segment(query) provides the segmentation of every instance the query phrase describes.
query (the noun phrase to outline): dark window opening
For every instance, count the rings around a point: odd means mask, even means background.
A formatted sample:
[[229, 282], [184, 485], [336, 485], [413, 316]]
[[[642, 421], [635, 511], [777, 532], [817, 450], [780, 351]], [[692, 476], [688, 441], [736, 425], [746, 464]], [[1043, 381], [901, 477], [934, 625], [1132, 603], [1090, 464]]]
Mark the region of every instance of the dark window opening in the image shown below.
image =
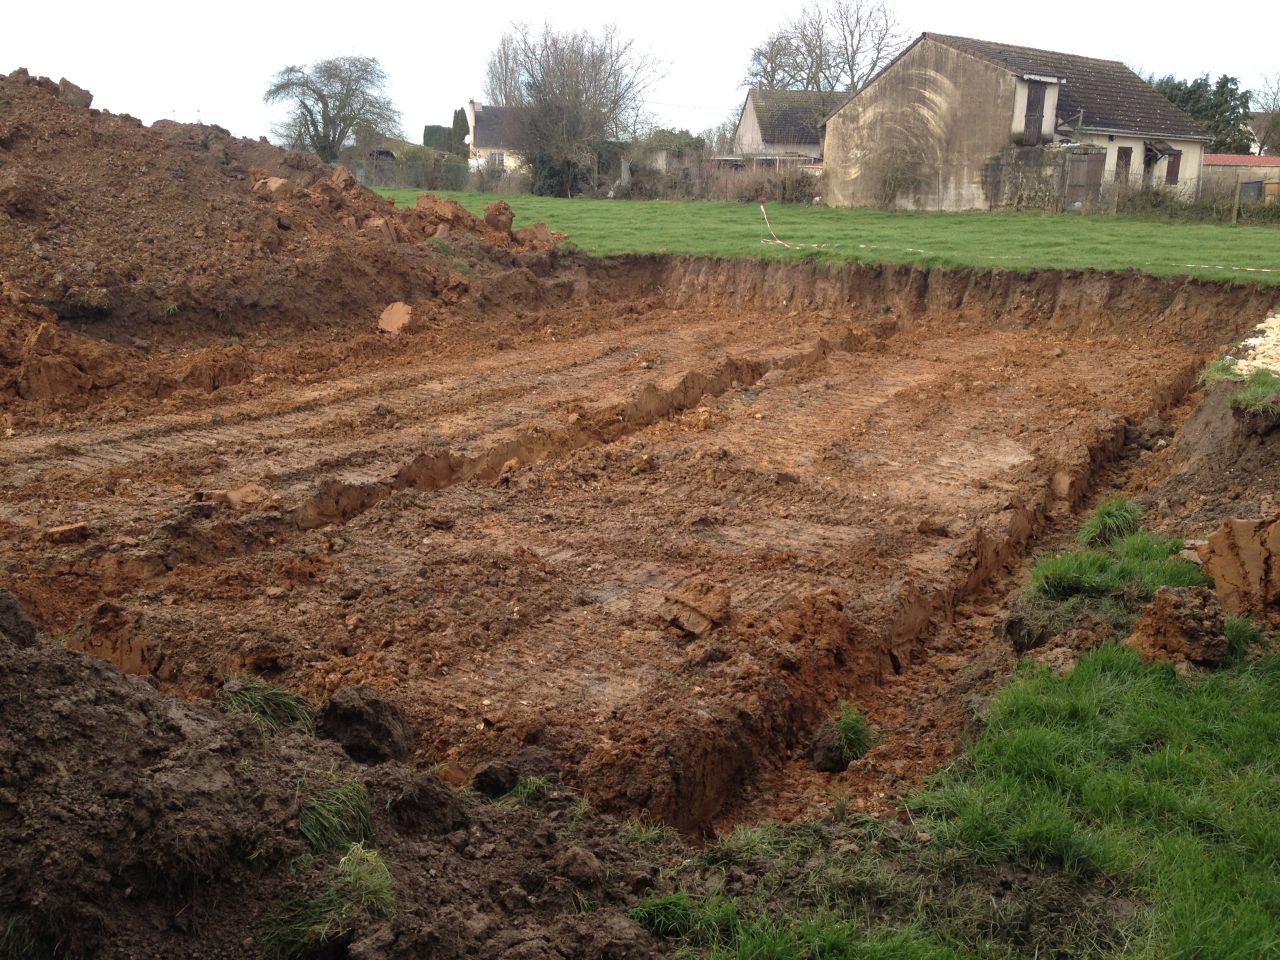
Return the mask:
[[1115, 170], [1115, 182], [1128, 183], [1132, 161], [1132, 147], [1119, 147], [1117, 151]]
[[1022, 142], [1024, 146], [1037, 145], [1041, 143], [1045, 101], [1047, 84], [1043, 81], [1028, 81], [1027, 99]]
[[1166, 185], [1176, 185], [1179, 181], [1181, 155], [1181, 151], [1176, 151], [1169, 154], [1167, 164], [1165, 181]]

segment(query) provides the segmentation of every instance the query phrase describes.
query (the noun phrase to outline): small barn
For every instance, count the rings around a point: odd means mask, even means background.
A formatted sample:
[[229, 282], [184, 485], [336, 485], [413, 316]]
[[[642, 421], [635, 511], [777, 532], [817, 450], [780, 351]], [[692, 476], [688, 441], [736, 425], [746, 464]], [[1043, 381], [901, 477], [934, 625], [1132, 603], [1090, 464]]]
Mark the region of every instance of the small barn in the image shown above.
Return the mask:
[[823, 120], [833, 105], [831, 93], [791, 90], [767, 90], [752, 88], [748, 93], [740, 114], [733, 141], [734, 155], [752, 166], [814, 165], [821, 162], [823, 145], [821, 128]]
[[884, 206], [913, 209], [970, 210], [1022, 204], [1070, 209], [1088, 208], [1115, 196], [1120, 188], [1158, 184], [1190, 197], [1197, 193], [1204, 147], [1210, 138], [1203, 128], [1120, 62], [925, 32], [873, 79], [826, 118], [824, 144], [827, 202], [837, 206]]

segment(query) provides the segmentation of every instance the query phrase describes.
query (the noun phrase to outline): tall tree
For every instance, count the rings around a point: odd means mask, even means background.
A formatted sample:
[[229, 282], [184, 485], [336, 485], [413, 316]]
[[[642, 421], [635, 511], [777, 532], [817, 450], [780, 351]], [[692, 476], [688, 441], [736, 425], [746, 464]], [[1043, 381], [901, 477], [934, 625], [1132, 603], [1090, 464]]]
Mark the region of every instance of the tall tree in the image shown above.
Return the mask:
[[834, 93], [857, 91], [898, 53], [905, 41], [893, 12], [883, 0], [813, 0], [794, 17], [753, 50], [745, 82], [747, 86], [769, 89], [792, 89]]
[[447, 149], [449, 153], [466, 158], [469, 157], [469, 146], [466, 139], [470, 131], [466, 112], [464, 108], [459, 108], [454, 111]]
[[633, 139], [644, 124], [644, 94], [655, 73], [652, 61], [636, 50], [633, 40], [622, 38], [612, 25], [596, 36], [586, 32], [558, 32], [546, 25], [540, 34], [514, 23], [490, 58], [486, 91], [492, 100], [525, 110], [521, 149], [532, 169], [534, 192], [570, 195], [594, 164], [604, 142]]
[[1280, 154], [1280, 72], [1264, 79], [1263, 88], [1254, 95], [1251, 127], [1260, 152], [1267, 155]]
[[334, 162], [344, 146], [351, 142], [358, 127], [374, 131], [384, 137], [400, 137], [401, 118], [393, 103], [383, 92], [387, 78], [376, 58], [350, 56], [324, 60], [309, 66], [289, 66], [277, 73], [263, 98], [266, 103], [287, 103], [293, 106], [287, 118], [275, 131], [277, 136], [291, 146], [310, 151], [326, 162]]
[[1213, 153], [1247, 154], [1250, 150], [1252, 139], [1246, 124], [1250, 116], [1250, 91], [1240, 91], [1237, 78], [1223, 75], [1215, 82], [1210, 81], [1209, 75], [1205, 74], [1191, 82], [1180, 80], [1171, 75], [1154, 80], [1153, 85], [1157, 91], [1205, 126], [1212, 139], [1206, 150]]

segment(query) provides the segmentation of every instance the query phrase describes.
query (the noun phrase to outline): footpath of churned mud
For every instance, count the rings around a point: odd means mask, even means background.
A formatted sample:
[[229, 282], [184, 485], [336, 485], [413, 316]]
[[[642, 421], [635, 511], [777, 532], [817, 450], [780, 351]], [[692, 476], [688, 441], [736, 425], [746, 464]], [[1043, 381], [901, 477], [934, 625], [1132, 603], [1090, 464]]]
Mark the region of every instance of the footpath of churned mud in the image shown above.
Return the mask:
[[[1007, 670], [1011, 656], [989, 643], [999, 585], [1050, 522], [1076, 509], [1137, 427], [1179, 402], [1207, 353], [1257, 322], [1264, 291], [1107, 274], [1007, 274], [676, 259], [562, 260], [551, 255], [539, 270], [499, 271], [458, 305], [475, 327], [433, 319], [382, 338], [354, 321], [349, 336], [371, 344], [345, 353], [332, 333], [276, 331], [248, 354], [259, 374], [170, 392], [161, 400], [106, 394], [15, 433], [0, 448], [0, 557], [13, 589], [44, 631], [186, 696], [209, 695], [228, 673], [246, 669], [315, 697], [366, 683], [396, 698], [424, 732], [417, 757], [461, 784], [477, 766], [532, 746], [554, 754], [570, 781], [602, 809], [648, 813], [691, 831], [730, 815], [759, 782], [786, 772], [839, 699], [859, 704], [880, 730], [880, 746], [851, 776], [861, 806], [878, 807], [946, 760], [955, 747], [972, 693]], [[751, 815], [798, 810], [754, 800]]]

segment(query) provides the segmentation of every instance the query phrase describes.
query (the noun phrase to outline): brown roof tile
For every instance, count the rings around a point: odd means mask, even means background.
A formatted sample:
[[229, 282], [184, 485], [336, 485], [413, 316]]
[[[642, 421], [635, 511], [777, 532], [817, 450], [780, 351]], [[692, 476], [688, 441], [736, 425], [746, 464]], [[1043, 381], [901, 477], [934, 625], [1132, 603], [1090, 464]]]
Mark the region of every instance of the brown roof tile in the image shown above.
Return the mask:
[[1059, 92], [1058, 117], [1069, 125], [1083, 109], [1082, 128], [1186, 139], [1211, 139], [1204, 128], [1121, 62], [1096, 59], [1057, 52], [926, 32], [924, 37], [992, 62], [1020, 75], [1033, 74], [1059, 77], [1065, 81]]
[[788, 90], [767, 90], [752, 88], [748, 95], [754, 102], [762, 140], [767, 144], [790, 145], [819, 145], [822, 141], [820, 126], [836, 98], [844, 95], [821, 92]]

